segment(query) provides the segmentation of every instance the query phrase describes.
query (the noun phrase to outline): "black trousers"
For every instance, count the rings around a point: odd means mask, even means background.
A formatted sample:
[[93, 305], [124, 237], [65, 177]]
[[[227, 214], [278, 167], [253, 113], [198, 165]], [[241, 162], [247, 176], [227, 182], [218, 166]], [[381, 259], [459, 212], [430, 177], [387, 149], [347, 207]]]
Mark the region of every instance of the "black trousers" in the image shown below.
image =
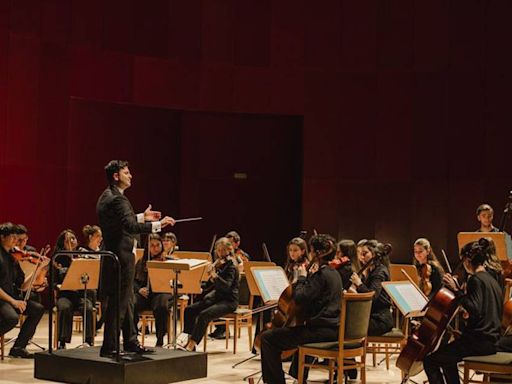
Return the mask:
[[383, 311], [371, 314], [369, 323], [368, 332], [368, 336], [379, 336], [384, 334], [392, 330], [394, 322], [392, 316], [391, 312], [388, 310], [383, 310]]
[[[73, 313], [78, 310], [83, 317], [84, 303], [84, 297], [59, 297], [57, 302], [58, 314], [58, 338], [59, 342], [67, 343], [71, 342], [72, 333]], [[92, 343], [95, 331], [93, 325], [93, 302], [87, 298], [85, 303], [86, 313], [85, 341], [89, 343]]]
[[[18, 336], [13, 347], [20, 348], [25, 348], [29, 341], [33, 336], [37, 326], [44, 312], [44, 308], [40, 303], [30, 300], [29, 299], [24, 314], [26, 318], [22, 325]], [[19, 312], [10, 304], [4, 301], [0, 301], [0, 334], [4, 334], [14, 328], [18, 322], [19, 316]]]
[[202, 339], [208, 326], [209, 322], [234, 311], [237, 307], [237, 302], [223, 301], [216, 302], [212, 297], [205, 297], [204, 299], [191, 305], [186, 307], [184, 317], [184, 332], [191, 335], [191, 338], [198, 344]]
[[463, 336], [451, 343], [440, 347], [437, 351], [425, 357], [423, 364], [430, 384], [460, 384], [457, 365], [464, 357], [477, 355], [479, 356], [488, 355], [496, 353], [496, 349], [494, 343], [481, 338], [468, 337], [463, 335]]
[[157, 340], [162, 340], [167, 332], [168, 327], [169, 309], [172, 303], [172, 295], [165, 293], [150, 294], [147, 299], [138, 293], [135, 294], [134, 315], [134, 324], [137, 325], [139, 318], [139, 313], [144, 310], [151, 309], [155, 318]]
[[[261, 363], [264, 383], [271, 384], [285, 384], [285, 379], [281, 359], [281, 352], [287, 350], [296, 348], [300, 345], [308, 343], [319, 342], [334, 341], [338, 339], [338, 326], [327, 327], [299, 326], [297, 327], [292, 327], [276, 328], [265, 331], [261, 334]], [[298, 377], [298, 363], [296, 354], [293, 359], [289, 374], [296, 378]]]

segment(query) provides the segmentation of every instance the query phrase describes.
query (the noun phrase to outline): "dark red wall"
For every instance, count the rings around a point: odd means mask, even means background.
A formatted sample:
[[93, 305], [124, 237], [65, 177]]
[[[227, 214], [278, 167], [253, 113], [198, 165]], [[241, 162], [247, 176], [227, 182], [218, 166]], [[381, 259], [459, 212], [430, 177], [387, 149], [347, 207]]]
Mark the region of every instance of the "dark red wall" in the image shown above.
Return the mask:
[[[59, 0], [2, 0], [0, 8], [0, 220], [23, 222], [32, 227], [35, 244], [54, 238], [63, 226], [78, 228], [89, 214], [86, 208], [96, 194], [101, 172], [89, 166], [119, 155], [128, 154], [141, 180], [149, 180], [154, 159], [117, 148], [146, 142], [147, 133], [130, 130], [130, 126], [106, 126], [88, 131], [87, 119], [94, 119], [94, 111], [80, 124], [71, 126], [73, 98], [179, 110], [304, 116], [302, 213], [303, 227], [346, 237], [374, 237], [395, 243], [396, 258], [408, 259], [411, 241], [420, 236], [428, 236], [436, 247], [446, 247], [454, 253], [456, 232], [475, 228], [474, 208], [485, 200], [500, 210], [512, 185], [508, 150], [512, 141], [510, 106], [512, 83], [512, 56], [510, 52], [512, 3], [508, 1], [448, 0], [344, 0], [316, 1], [297, 0], [205, 1], [141, 0], [81, 1]], [[173, 175], [171, 154], [156, 158]], [[181, 191], [178, 210], [188, 205], [187, 191]], [[138, 184], [134, 197], [152, 192]], [[203, 131], [205, 141], [216, 135], [215, 129]], [[100, 144], [115, 137], [117, 146]], [[173, 184], [164, 185], [172, 197]], [[260, 242], [244, 232], [247, 241]], [[75, 132], [78, 125], [86, 132]]]

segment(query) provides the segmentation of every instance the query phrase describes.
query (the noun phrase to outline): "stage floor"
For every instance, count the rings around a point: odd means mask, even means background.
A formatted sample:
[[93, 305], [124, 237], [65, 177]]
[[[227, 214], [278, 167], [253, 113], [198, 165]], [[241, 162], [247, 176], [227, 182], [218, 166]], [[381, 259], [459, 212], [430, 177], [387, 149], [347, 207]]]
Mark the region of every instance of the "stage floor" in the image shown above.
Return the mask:
[[[223, 340], [208, 341], [208, 374], [207, 378], [186, 381], [183, 383], [192, 384], [217, 384], [242, 383], [245, 376], [260, 370], [260, 361], [257, 357], [233, 369], [232, 365], [252, 355], [248, 350], [247, 330], [243, 329], [242, 334], [237, 347], [238, 351], [235, 356], [232, 352], [232, 340], [230, 340], [229, 350], [225, 350], [225, 344]], [[0, 364], [0, 384], [33, 383], [48, 383], [52, 381], [34, 379], [34, 361], [21, 359], [11, 359], [7, 357]], [[386, 371], [384, 363], [375, 368], [371, 366], [371, 357], [368, 355], [367, 384], [396, 384], [401, 383], [400, 372], [394, 365], [396, 357], [392, 357], [390, 370]], [[34, 341], [40, 345], [47, 346], [48, 340], [48, 318], [45, 314], [35, 334]], [[314, 370], [310, 376], [310, 382], [323, 382], [327, 377], [327, 373]], [[74, 331], [72, 343], [68, 345], [70, 349], [81, 344], [81, 334]], [[145, 346], [153, 347], [156, 341], [153, 333], [146, 338]], [[414, 378], [417, 383], [421, 383], [427, 378], [423, 373]], [[103, 334], [101, 330], [95, 340], [98, 347], [101, 343]], [[6, 339], [17, 335], [19, 330], [15, 329], [7, 334]], [[29, 351], [38, 352], [37, 348], [29, 345]], [[9, 351], [10, 344], [6, 348], [6, 355]], [[202, 343], [198, 349], [202, 352]], [[289, 364], [285, 364], [286, 370]], [[352, 382], [358, 384], [357, 380]]]

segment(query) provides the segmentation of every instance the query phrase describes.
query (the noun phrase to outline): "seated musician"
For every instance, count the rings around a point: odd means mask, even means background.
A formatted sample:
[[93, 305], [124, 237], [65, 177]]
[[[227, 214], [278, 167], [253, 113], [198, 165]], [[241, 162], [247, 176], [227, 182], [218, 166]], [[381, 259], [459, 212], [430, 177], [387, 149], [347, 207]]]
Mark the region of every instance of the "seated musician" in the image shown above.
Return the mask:
[[[230, 231], [224, 236], [232, 243], [233, 252], [233, 256], [235, 257], [238, 268], [240, 273], [243, 273], [243, 263], [250, 260], [249, 254], [244, 251], [240, 248], [241, 238], [239, 234], [235, 231]], [[226, 330], [224, 324], [217, 324], [215, 330], [211, 333], [207, 335], [210, 337], [216, 339], [224, 339]]]
[[26, 347], [29, 341], [33, 336], [37, 326], [44, 312], [44, 307], [38, 302], [31, 300], [25, 301], [21, 299], [20, 294], [22, 289], [27, 290], [30, 281], [24, 282], [24, 274], [19, 265], [9, 252], [15, 245], [17, 240], [16, 235], [17, 228], [14, 224], [7, 222], [0, 225], [0, 330], [0, 334], [5, 334], [15, 327], [18, 322], [19, 316], [21, 313], [27, 317], [22, 325], [18, 336], [14, 344], [9, 353], [9, 356], [19, 358], [33, 358], [33, 354], [27, 351]]
[[290, 284], [294, 284], [298, 280], [299, 274], [299, 268], [303, 267], [307, 268], [309, 264], [308, 255], [308, 250], [306, 241], [299, 237], [297, 237], [290, 240], [287, 246], [287, 252], [288, 256], [287, 261], [285, 267], [285, 272], [290, 283]]
[[171, 232], [167, 232], [162, 235], [163, 250], [163, 254], [164, 258], [170, 259], [174, 259], [173, 254], [174, 252], [178, 250], [178, 246], [177, 245], [178, 241], [176, 235]]
[[22, 251], [29, 252], [34, 252], [37, 250], [32, 246], [28, 245], [28, 239], [29, 239], [27, 227], [22, 224], [18, 224], [17, 226], [16, 224], [17, 230], [17, 241], [16, 248]]
[[[151, 309], [155, 318], [157, 339], [156, 346], [163, 346], [163, 340], [168, 328], [168, 312], [172, 302], [172, 295], [168, 293], [154, 293], [149, 285], [147, 263], [148, 257], [147, 248], [144, 255], [137, 263], [135, 267], [134, 292], [135, 293], [134, 312], [134, 324], [137, 325], [139, 321], [139, 314], [141, 311]], [[167, 259], [163, 255], [163, 247], [162, 240], [159, 234], [149, 234], [149, 259], [153, 261], [164, 261]]]
[[216, 260], [209, 270], [209, 277], [213, 284], [213, 290], [206, 294], [202, 300], [196, 302], [185, 309], [184, 320], [184, 335], [180, 336], [186, 349], [190, 351], [195, 350], [196, 345], [202, 340], [209, 322], [222, 316], [232, 312], [237, 309], [239, 298], [239, 274], [238, 267], [232, 253], [232, 243], [225, 237], [221, 237], [215, 244]]
[[423, 363], [425, 371], [431, 384], [439, 383], [458, 384], [459, 380], [457, 365], [464, 357], [474, 355], [488, 355], [496, 353], [495, 344], [498, 340], [500, 334], [501, 320], [503, 305], [503, 295], [502, 290], [497, 282], [485, 269], [484, 264], [488, 258], [490, 242], [482, 237], [480, 240], [468, 243], [461, 249], [461, 257], [464, 268], [470, 276], [466, 285], [466, 289], [464, 293], [450, 274], [445, 274], [443, 281], [447, 287], [460, 297], [460, 305], [466, 310], [469, 315], [466, 326], [463, 330], [461, 336], [451, 343], [442, 346], [436, 351], [426, 357]]
[[[71, 342], [73, 318], [73, 313], [77, 311], [82, 314], [84, 305], [86, 308], [86, 319], [85, 340], [89, 345], [93, 344], [94, 331], [93, 326], [93, 311], [95, 299], [95, 290], [87, 290], [87, 298], [84, 303], [84, 294], [83, 290], [74, 291], [64, 290], [59, 290], [57, 296], [58, 322], [58, 349], [64, 349], [67, 343]], [[62, 251], [72, 251], [77, 250], [78, 246], [76, 235], [71, 229], [66, 229], [60, 233], [57, 239], [55, 247], [55, 252]], [[68, 255], [58, 255], [54, 261], [54, 267], [56, 268], [57, 284], [62, 284], [69, 268], [72, 262], [72, 258]]]
[[[293, 349], [304, 343], [333, 341], [337, 340], [340, 317], [340, 305], [342, 294], [342, 283], [338, 272], [327, 266], [329, 262], [333, 259], [336, 253], [336, 246], [333, 238], [328, 235], [320, 234], [312, 237], [309, 242], [311, 265], [309, 272], [304, 265], [299, 267], [299, 277], [293, 291], [293, 297], [296, 303], [306, 310], [306, 323], [292, 327], [274, 328], [264, 331], [261, 335], [261, 363], [264, 382], [270, 384], [284, 384], [285, 380], [281, 358], [282, 351]], [[291, 376], [298, 377], [298, 363], [295, 355], [290, 370]]]
[[392, 328], [394, 323], [391, 313], [391, 301], [389, 297], [382, 287], [382, 283], [390, 280], [389, 264], [390, 264], [385, 245], [375, 240], [368, 240], [362, 244], [362, 255], [364, 263], [373, 262], [364, 272], [360, 278], [356, 273], [352, 273], [351, 280], [359, 294], [360, 293], [375, 291], [372, 304], [368, 335], [373, 336], [379, 336], [389, 332]]
[[480, 227], [475, 232], [499, 232], [499, 229], [493, 225], [493, 219], [494, 211], [492, 207], [488, 204], [481, 204], [476, 211], [477, 219], [480, 223]]
[[357, 253], [357, 248], [355, 242], [352, 240], [345, 239], [341, 240], [337, 243], [337, 250], [335, 258], [329, 265], [338, 271], [342, 280], [343, 287], [349, 287], [350, 289], [351, 281], [350, 280], [352, 273], [359, 271], [361, 267]]
[[444, 275], [444, 270], [433, 251], [429, 240], [425, 238], [418, 238], [414, 244], [414, 257], [413, 264], [416, 268], [420, 277], [420, 282], [419, 287], [427, 297], [431, 298], [442, 286], [442, 278]]

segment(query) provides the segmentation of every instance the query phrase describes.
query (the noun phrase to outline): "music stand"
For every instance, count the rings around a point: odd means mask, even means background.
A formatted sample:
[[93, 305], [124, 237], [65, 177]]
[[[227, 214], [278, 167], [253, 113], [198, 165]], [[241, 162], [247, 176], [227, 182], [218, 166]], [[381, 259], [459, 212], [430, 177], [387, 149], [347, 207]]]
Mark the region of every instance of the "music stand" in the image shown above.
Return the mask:
[[[176, 339], [177, 319], [177, 308], [178, 284], [180, 272], [185, 271], [189, 271], [208, 265], [208, 260], [190, 259], [176, 259], [178, 260], [156, 261], [147, 261], [148, 273], [148, 279], [150, 269], [156, 270], [160, 269], [166, 271], [167, 281], [172, 284], [174, 300], [173, 301], [173, 337], [172, 344], [175, 350], [177, 349]], [[156, 275], [162, 275], [158, 272], [151, 272], [155, 276], [154, 280], [156, 284], [157, 281]], [[174, 279], [169, 279], [170, 276], [169, 271], [174, 272]]]
[[98, 288], [100, 269], [100, 259], [85, 259], [77, 258], [73, 259], [62, 284], [60, 290], [77, 291], [83, 289], [83, 321], [82, 344], [76, 348], [90, 346], [85, 342], [87, 325], [86, 315], [87, 307], [87, 290], [90, 289], [94, 290]]
[[457, 236], [458, 242], [459, 250], [468, 243], [473, 241], [477, 241], [481, 238], [491, 238], [495, 244], [496, 250], [496, 254], [497, 258], [501, 261], [512, 261], [512, 242], [511, 238], [509, 234], [505, 232], [459, 232]]

